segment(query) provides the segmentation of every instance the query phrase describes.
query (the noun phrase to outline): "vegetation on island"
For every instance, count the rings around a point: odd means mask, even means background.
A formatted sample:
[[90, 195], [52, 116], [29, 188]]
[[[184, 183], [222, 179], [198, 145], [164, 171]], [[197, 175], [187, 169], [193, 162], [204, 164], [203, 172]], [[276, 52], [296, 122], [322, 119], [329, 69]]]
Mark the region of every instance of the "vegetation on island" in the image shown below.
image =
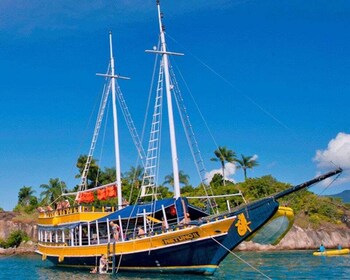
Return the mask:
[[[194, 205], [208, 211], [213, 207], [218, 207], [220, 211], [225, 211], [227, 207], [227, 199], [231, 208], [246, 202], [253, 201], [276, 193], [289, 187], [291, 184], [280, 182], [269, 174], [258, 178], [249, 178], [247, 171], [259, 165], [254, 156], [243, 156], [237, 159], [235, 151], [220, 146], [214, 152], [215, 158], [210, 159], [219, 162], [222, 172], [214, 175], [210, 182], [210, 195], [216, 195], [229, 194], [241, 192], [243, 196], [232, 196], [228, 198], [216, 198], [215, 205], [205, 199], [194, 199], [189, 201]], [[339, 198], [321, 197], [307, 190], [303, 190], [280, 200], [280, 204], [292, 208], [295, 213], [295, 221], [299, 226], [317, 228], [327, 223], [335, 225], [343, 225], [350, 216], [347, 205], [343, 204]], [[38, 197], [31, 186], [23, 186], [20, 190], [18, 196], [18, 203], [14, 209], [15, 212], [21, 213], [23, 219], [28, 219], [28, 215], [36, 218], [36, 211], [38, 207], [54, 206], [59, 201], [69, 197], [61, 197], [62, 193], [78, 191], [78, 185], [70, 189], [58, 178], [50, 178], [48, 183], [40, 185], [41, 192]], [[122, 195], [126, 203], [135, 203], [139, 195], [144, 169], [140, 166], [132, 167], [128, 171], [122, 174]], [[107, 168], [101, 169], [96, 159], [92, 159], [87, 179], [88, 189], [101, 185], [115, 182], [115, 168]], [[206, 196], [209, 188], [201, 185], [193, 186], [189, 183], [191, 178], [182, 171], [179, 171], [179, 178], [183, 195], [189, 197]], [[237, 169], [243, 171], [244, 181], [235, 183], [224, 178], [226, 161], [236, 165]], [[163, 185], [157, 186], [157, 193], [161, 198], [173, 197], [172, 186], [174, 182], [173, 173], [164, 177]], [[81, 176], [87, 159], [87, 155], [81, 155], [78, 159], [76, 165], [79, 171], [77, 178]], [[94, 200], [95, 207], [116, 205], [118, 201], [114, 198], [106, 201]], [[70, 197], [71, 206], [74, 202], [74, 197]]]
[[23, 241], [28, 241], [29, 239], [28, 235], [23, 231], [21, 230], [16, 230], [12, 232], [7, 239], [8, 240], [1, 240], [0, 238], [0, 248], [5, 248], [5, 249], [9, 248], [13, 248], [18, 247], [21, 243]]

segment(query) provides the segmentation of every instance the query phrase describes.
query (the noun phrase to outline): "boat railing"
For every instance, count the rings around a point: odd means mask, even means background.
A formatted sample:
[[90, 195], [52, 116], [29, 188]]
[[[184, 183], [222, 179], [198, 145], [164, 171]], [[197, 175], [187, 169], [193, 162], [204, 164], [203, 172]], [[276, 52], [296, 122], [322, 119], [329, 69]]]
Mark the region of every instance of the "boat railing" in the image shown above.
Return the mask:
[[[123, 231], [123, 240], [126, 242], [139, 239], [148, 238], [159, 235], [165, 234], [195, 227], [214, 222], [228, 218], [232, 216], [221, 215], [208, 219], [202, 218], [191, 221], [185, 224], [179, 224], [175, 219], [169, 223], [168, 228], [165, 228], [161, 225], [156, 225], [150, 230], [139, 235], [137, 229], [129, 229]], [[115, 241], [111, 232], [108, 239], [108, 232], [100, 233], [98, 239], [96, 234], [94, 234], [89, 238], [85, 235], [81, 236], [81, 241], [75, 237], [72, 241], [71, 237], [67, 234], [63, 240], [61, 235], [56, 238], [57, 231], [50, 238], [48, 237], [51, 241], [39, 241], [40, 244], [46, 246], [58, 247], [59, 246], [78, 246], [97, 245], [106, 244], [110, 242], [114, 242], [119, 243], [123, 241], [121, 239]]]
[[100, 207], [90, 206], [85, 206], [79, 205], [81, 206], [75, 206], [63, 209], [56, 210], [52, 210], [39, 212], [39, 218], [50, 218], [60, 216], [75, 214], [81, 213], [108, 212], [114, 212], [116, 207], [112, 206], [104, 206]]

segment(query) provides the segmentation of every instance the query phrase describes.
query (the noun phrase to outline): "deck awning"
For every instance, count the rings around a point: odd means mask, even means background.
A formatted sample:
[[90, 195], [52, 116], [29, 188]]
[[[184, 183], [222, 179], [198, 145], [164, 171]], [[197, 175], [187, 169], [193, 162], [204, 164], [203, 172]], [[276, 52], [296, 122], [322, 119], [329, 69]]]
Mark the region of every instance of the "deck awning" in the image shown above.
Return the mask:
[[174, 204], [178, 204], [175, 199], [171, 198], [169, 199], [165, 199], [152, 202], [146, 202], [142, 204], [131, 205], [124, 208], [118, 211], [111, 213], [111, 214], [99, 219], [98, 222], [103, 222], [107, 220], [115, 220], [119, 219], [119, 215], [122, 219], [132, 219], [141, 216], [145, 211], [146, 215], [150, 215], [153, 213], [158, 212], [162, 210], [162, 205], [165, 209], [166, 208], [173, 206], [177, 206]]

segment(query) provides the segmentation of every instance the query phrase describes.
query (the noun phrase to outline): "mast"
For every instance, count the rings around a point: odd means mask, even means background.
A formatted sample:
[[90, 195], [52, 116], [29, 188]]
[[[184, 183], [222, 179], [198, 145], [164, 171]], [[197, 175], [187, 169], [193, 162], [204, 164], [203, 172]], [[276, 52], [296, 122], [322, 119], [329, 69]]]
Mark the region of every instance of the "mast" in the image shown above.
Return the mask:
[[173, 112], [172, 103], [171, 88], [169, 74], [168, 54], [166, 48], [166, 44], [163, 24], [162, 23], [162, 15], [160, 9], [160, 2], [161, 1], [157, 0], [158, 15], [160, 32], [161, 48], [163, 62], [166, 90], [167, 103], [169, 124], [170, 137], [172, 160], [173, 171], [174, 187], [174, 196], [176, 199], [180, 197], [179, 171], [178, 165], [178, 161], [176, 143], [176, 137], [175, 132]]
[[111, 74], [111, 78], [112, 100], [113, 115], [114, 135], [115, 156], [116, 170], [116, 179], [118, 203], [118, 209], [121, 209], [122, 207], [121, 174], [120, 160], [119, 141], [118, 125], [117, 120], [116, 96], [115, 77], [115, 70], [113, 53], [112, 44], [112, 34], [110, 31], [109, 35], [110, 45], [110, 54]]

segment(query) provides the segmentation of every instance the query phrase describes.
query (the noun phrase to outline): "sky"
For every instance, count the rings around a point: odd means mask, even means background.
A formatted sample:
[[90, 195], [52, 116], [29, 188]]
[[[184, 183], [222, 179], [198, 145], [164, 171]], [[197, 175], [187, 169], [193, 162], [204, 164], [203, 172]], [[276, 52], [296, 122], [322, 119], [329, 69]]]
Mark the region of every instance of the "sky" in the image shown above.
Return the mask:
[[[217, 146], [225, 146], [240, 155], [253, 156], [260, 164], [252, 170], [248, 170], [248, 177], [258, 177], [270, 174], [280, 181], [295, 184], [301, 183], [340, 165], [345, 170], [335, 183], [326, 182], [310, 189], [320, 194], [338, 193], [349, 188], [350, 174], [350, 95], [350, 5], [349, 1], [223, 0], [191, 1], [187, 0], [161, 0], [168, 50], [185, 53], [184, 57], [172, 57], [172, 64], [181, 71], [177, 75], [184, 97], [208, 173], [220, 172], [219, 163], [210, 161]], [[51, 178], [60, 178], [70, 189], [80, 182], [74, 177], [78, 172], [75, 164], [79, 155], [88, 153], [98, 104], [104, 80], [94, 74], [106, 72], [109, 56], [108, 33], [112, 30], [116, 72], [131, 77], [130, 81], [118, 81], [138, 130], [141, 135], [152, 75], [154, 56], [143, 51], [157, 45], [158, 35], [157, 9], [154, 0], [78, 1], [1, 0], [0, 5], [0, 163], [0, 207], [10, 211], [17, 203], [19, 189], [24, 186], [32, 186], [35, 195], [40, 196], [40, 185], [48, 183]], [[120, 130], [121, 168], [124, 173], [137, 164], [137, 155], [120, 113]], [[197, 185], [199, 181], [181, 133], [177, 130], [179, 169], [188, 174], [193, 185]], [[102, 168], [115, 166], [111, 131], [99, 138], [103, 143], [94, 153]], [[171, 173], [167, 148], [168, 136], [164, 133], [162, 154], [166, 167], [161, 167], [159, 183], [163, 182], [164, 175]], [[226, 174], [235, 183], [243, 180], [243, 172], [228, 164]], [[112, 126], [110, 120], [105, 127]]]

